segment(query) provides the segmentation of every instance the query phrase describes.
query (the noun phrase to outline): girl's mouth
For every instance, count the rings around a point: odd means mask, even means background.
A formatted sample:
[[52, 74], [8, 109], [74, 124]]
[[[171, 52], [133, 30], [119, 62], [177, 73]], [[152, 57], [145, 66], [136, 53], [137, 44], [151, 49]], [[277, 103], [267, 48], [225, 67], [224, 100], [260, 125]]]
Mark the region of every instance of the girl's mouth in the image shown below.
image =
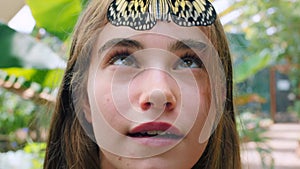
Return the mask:
[[179, 139], [182, 137], [180, 136], [167, 131], [157, 130], [152, 130], [148, 131], [135, 133], [129, 133], [128, 136], [131, 137], [139, 138], [148, 137], [164, 138], [169, 139]]
[[168, 123], [162, 122], [147, 122], [149, 123], [144, 123], [134, 128], [127, 133], [127, 136], [133, 139], [142, 144], [150, 146], [165, 146], [173, 144], [177, 142], [184, 137], [177, 128]]

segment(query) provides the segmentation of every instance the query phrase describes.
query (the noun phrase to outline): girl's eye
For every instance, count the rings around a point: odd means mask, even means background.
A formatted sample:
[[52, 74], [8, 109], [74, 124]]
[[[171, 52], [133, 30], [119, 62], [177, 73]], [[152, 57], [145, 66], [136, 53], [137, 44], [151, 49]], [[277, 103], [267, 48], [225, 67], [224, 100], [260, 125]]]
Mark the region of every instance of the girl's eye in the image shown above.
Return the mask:
[[180, 69], [193, 68], [197, 68], [201, 69], [204, 68], [204, 64], [203, 63], [199, 57], [195, 55], [186, 55], [182, 57], [176, 62], [175, 67], [175, 69]]
[[127, 52], [115, 52], [117, 53], [113, 54], [109, 61], [109, 64], [112, 65], [125, 66], [138, 67], [137, 64], [137, 63], [136, 59], [132, 55]]

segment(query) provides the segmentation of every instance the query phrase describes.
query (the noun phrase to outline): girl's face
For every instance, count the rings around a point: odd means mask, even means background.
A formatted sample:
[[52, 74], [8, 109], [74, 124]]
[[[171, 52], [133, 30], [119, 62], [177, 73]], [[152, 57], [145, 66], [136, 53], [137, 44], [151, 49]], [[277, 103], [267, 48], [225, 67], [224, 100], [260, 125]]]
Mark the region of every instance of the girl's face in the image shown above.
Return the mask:
[[87, 90], [89, 99], [89, 107], [86, 111], [86, 119], [92, 124], [96, 140], [101, 150], [101, 164], [103, 168], [167, 168], [176, 168], [180, 169], [192, 167], [200, 158], [207, 144], [207, 140], [211, 132], [215, 116], [209, 116], [214, 103], [211, 99], [210, 73], [212, 65], [211, 58], [218, 56], [205, 35], [198, 27], [180, 27], [171, 22], [167, 23], [159, 22], [153, 29], [146, 31], [137, 31], [127, 27], [117, 27], [107, 24], [102, 31], [94, 48], [91, 64], [89, 70]]

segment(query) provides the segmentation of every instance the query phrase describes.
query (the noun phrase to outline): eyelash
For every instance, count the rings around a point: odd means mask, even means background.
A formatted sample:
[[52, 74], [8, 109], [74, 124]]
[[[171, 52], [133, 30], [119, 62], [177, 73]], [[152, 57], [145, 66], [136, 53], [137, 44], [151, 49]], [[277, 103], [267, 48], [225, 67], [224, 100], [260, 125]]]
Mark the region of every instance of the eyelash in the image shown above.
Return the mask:
[[126, 48], [122, 49], [115, 50], [108, 54], [108, 65], [121, 65], [121, 63], [116, 63], [119, 59], [121, 62], [128, 61], [126, 62], [130, 62], [132, 63], [127, 63], [126, 66], [132, 66], [137, 67], [135, 58], [133, 57], [131, 52]]
[[[179, 62], [178, 60], [176, 64], [174, 65], [179, 68], [176, 69], [192, 68], [198, 68], [200, 69], [205, 68], [203, 63], [200, 58], [196, 54], [187, 52], [188, 53], [185, 53], [182, 57], [181, 55]], [[184, 61], [192, 61], [192, 64], [196, 64], [194, 65], [189, 65]], [[180, 64], [185, 64], [183, 65]], [[193, 66], [191, 67], [188, 66]], [[182, 67], [179, 67], [180, 66]]]
[[[125, 66], [129, 66], [138, 67], [137, 63], [138, 63], [134, 56], [133, 57], [132, 52], [129, 51], [128, 48], [123, 48], [125, 49], [120, 49], [114, 50], [110, 53], [108, 55], [108, 60], [107, 64], [110, 65], [122, 65], [125, 63], [116, 63], [117, 61], [121, 59], [121, 62], [129, 62], [125, 64]], [[177, 69], [194, 68], [198, 68], [200, 69], [205, 68], [203, 63], [199, 57], [195, 54], [193, 53], [187, 52], [183, 54], [177, 62], [176, 60], [175, 66], [172, 68]], [[188, 61], [192, 61], [191, 65], [189, 65], [185, 62]], [[191, 67], [188, 66], [193, 66]]]

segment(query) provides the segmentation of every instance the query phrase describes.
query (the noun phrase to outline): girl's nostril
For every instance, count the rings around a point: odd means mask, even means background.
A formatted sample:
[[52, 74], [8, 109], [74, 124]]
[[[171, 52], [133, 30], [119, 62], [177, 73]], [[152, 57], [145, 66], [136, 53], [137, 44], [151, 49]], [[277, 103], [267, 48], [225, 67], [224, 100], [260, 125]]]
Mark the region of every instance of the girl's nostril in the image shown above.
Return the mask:
[[[141, 109], [142, 107], [142, 110], [146, 111], [150, 109], [153, 105], [153, 103], [149, 102], [144, 102], [146, 103], [142, 104]], [[166, 102], [168, 103], [165, 103], [163, 108], [168, 111], [172, 110], [173, 108], [173, 104], [170, 102]]]
[[165, 104], [166, 108], [168, 108], [172, 106], [172, 103], [168, 102], [166, 103]]
[[152, 104], [149, 102], [144, 102], [146, 103], [142, 104], [142, 108], [141, 106], [142, 110], [146, 110], [150, 109], [150, 108]]
[[174, 105], [172, 104], [174, 103], [168, 102], [166, 103], [165, 104], [165, 109], [168, 111], [172, 110]]

